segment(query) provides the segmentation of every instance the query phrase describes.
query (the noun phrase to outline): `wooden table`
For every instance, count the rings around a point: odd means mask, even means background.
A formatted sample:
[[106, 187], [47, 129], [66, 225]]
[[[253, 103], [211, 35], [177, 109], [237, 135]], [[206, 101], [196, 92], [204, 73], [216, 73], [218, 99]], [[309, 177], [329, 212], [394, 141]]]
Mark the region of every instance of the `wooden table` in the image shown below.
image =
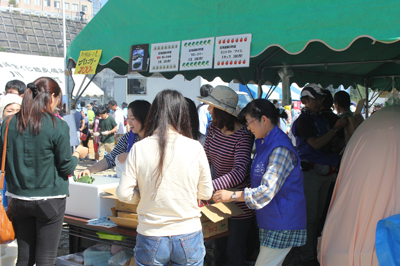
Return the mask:
[[[69, 250], [70, 254], [81, 252], [86, 248], [82, 246], [82, 239], [86, 239], [91, 241], [104, 243], [112, 245], [116, 245], [128, 248], [134, 248], [136, 243], [136, 238], [137, 234], [136, 229], [125, 228], [117, 226], [118, 227], [108, 228], [103, 227], [88, 225], [87, 223], [88, 219], [69, 215], [64, 215], [64, 221], [63, 232], [68, 233], [70, 242], [69, 245]], [[100, 239], [96, 233], [99, 231], [122, 236], [126, 237], [123, 241], [112, 240]], [[229, 235], [229, 231], [223, 233], [212, 236], [204, 239], [204, 241], [210, 240], [223, 237]]]

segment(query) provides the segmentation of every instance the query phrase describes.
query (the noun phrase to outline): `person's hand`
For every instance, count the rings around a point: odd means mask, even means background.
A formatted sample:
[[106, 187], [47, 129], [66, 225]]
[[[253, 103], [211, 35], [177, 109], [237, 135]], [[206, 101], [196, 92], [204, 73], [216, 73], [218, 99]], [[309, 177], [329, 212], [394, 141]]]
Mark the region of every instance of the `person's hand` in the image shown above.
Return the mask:
[[88, 154], [88, 148], [84, 147], [81, 145], [80, 145], [74, 150], [79, 153], [79, 158], [85, 158]]
[[218, 190], [220, 191], [216, 191], [213, 196], [213, 200], [217, 203], [220, 202], [229, 202], [233, 201], [232, 196], [234, 192], [225, 190]]
[[100, 133], [104, 135], [109, 135], [110, 133], [110, 131], [104, 131]]
[[86, 175], [91, 176], [91, 172], [87, 169], [86, 169], [82, 171], [77, 174], [76, 177], [78, 179], [83, 176]]
[[124, 163], [126, 161], [128, 154], [129, 153], [123, 153], [119, 155], [118, 156], [117, 158], [120, 163]]
[[339, 130], [346, 126], [348, 121], [348, 119], [346, 118], [342, 118], [338, 120], [337, 120], [334, 126], [336, 128]]

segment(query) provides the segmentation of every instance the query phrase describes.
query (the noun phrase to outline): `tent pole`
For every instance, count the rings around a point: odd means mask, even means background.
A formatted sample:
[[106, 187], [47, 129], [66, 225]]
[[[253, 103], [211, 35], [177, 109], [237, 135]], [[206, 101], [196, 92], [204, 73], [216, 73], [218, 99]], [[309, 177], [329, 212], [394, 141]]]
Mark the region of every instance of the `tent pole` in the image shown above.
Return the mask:
[[365, 118], [367, 119], [369, 115], [368, 110], [369, 112], [369, 102], [370, 98], [369, 100], [368, 87], [368, 83], [366, 78], [364, 81], [364, 83], [365, 93], [367, 101], [366, 100], [365, 111]]
[[[87, 77], [87, 76], [86, 74], [82, 82], [83, 83], [81, 83], [77, 93], [75, 94], [78, 95], [79, 95], [83, 86], [84, 83]], [[76, 104], [77, 99], [75, 102]]]
[[254, 98], [247, 84], [247, 83], [244, 78], [242, 74], [238, 68], [237, 69], [237, 70], [240, 76], [248, 91], [252, 99], [253, 101], [254, 99]]
[[[97, 73], [95, 73], [88, 83], [80, 94], [76, 99], [76, 103], [78, 101], [87, 88], [95, 77], [96, 77]], [[83, 85], [83, 81], [81, 86]], [[85, 78], [84, 80], [86, 79], [86, 75]]]
[[275, 90], [277, 86], [278, 85], [275, 85], [271, 86], [269, 90], [267, 95], [266, 96], [267, 98], [265, 99], [269, 99], [269, 98]]
[[355, 83], [356, 88], [358, 92], [361, 99], [363, 98], [360, 91], [357, 83]]

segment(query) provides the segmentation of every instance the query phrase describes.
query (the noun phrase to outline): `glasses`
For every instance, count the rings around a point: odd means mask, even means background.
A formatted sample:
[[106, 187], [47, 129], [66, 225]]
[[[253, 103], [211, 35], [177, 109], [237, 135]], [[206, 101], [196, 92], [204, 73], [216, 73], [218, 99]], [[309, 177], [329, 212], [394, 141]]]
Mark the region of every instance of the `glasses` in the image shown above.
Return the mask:
[[255, 119], [249, 122], [246, 121], [245, 126], [247, 127], [252, 123], [257, 120], [259, 119]]

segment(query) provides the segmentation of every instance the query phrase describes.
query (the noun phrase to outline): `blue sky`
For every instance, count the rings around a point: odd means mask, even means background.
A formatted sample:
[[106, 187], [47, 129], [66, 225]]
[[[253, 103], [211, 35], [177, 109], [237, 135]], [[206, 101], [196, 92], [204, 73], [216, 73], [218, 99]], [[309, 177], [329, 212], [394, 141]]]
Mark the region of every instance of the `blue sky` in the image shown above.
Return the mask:
[[108, 0], [101, 0], [101, 3], [103, 7], [105, 3], [106, 4]]

